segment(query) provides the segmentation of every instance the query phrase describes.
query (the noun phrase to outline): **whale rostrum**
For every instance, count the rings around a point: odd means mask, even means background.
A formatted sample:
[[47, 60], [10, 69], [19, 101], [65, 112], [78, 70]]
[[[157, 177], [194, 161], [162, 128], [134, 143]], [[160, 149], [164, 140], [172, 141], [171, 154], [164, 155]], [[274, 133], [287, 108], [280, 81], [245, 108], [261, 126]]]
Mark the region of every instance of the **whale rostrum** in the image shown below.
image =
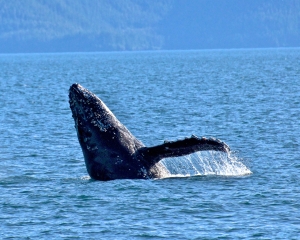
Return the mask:
[[69, 101], [75, 123], [78, 139], [81, 146], [88, 174], [92, 179], [99, 180], [128, 179], [140, 179], [161, 178], [168, 171], [160, 161], [164, 158], [182, 156], [199, 151], [221, 151], [227, 153], [231, 150], [226, 143], [214, 138], [199, 138], [193, 135], [191, 137], [175, 141], [165, 141], [163, 144], [151, 147], [146, 147], [143, 143], [133, 136], [129, 130], [119, 121], [103, 102], [94, 94], [79, 84], [73, 84], [69, 90]]

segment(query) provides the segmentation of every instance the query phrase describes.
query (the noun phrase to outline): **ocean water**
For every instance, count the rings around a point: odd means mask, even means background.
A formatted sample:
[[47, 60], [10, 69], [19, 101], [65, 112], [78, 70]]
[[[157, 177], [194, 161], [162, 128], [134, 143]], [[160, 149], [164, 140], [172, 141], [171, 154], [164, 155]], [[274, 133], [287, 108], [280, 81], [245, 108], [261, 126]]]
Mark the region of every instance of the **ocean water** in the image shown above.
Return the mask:
[[[174, 51], [154, 52], [90, 53], [22, 54], [0, 55], [0, 133], [1, 137], [0, 152], [0, 239], [230, 239], [299, 239], [300, 233], [300, 136], [300, 49], [252, 49], [240, 50]], [[76, 81], [99, 96], [123, 124], [147, 146], [159, 145], [165, 140], [181, 139], [193, 135], [219, 138], [231, 146], [230, 156], [212, 152], [200, 152], [189, 156], [162, 160], [171, 173], [166, 178], [150, 180], [117, 180], [105, 182], [91, 180], [86, 171], [83, 156], [78, 142], [68, 101], [68, 88]]]

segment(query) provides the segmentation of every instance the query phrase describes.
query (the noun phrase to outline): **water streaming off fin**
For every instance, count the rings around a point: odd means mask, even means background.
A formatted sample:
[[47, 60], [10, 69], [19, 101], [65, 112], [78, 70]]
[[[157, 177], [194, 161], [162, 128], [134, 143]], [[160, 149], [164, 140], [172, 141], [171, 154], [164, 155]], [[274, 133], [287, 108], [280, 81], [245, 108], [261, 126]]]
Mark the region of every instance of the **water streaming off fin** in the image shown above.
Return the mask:
[[228, 155], [223, 153], [211, 151], [207, 151], [205, 152], [199, 152], [188, 155], [183, 157], [163, 159], [162, 163], [166, 166], [170, 173], [170, 175], [165, 177], [182, 177], [189, 176], [208, 175], [231, 176], [241, 176], [246, 175], [252, 173], [250, 169], [236, 156], [232, 153]]

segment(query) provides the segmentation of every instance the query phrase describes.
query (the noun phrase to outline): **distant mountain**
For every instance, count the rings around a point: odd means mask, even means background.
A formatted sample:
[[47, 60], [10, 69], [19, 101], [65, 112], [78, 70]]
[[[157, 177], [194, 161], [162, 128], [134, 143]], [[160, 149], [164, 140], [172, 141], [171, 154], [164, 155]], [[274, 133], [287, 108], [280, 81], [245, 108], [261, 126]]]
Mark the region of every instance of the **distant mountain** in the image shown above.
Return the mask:
[[15, 52], [50, 52], [73, 51], [108, 51], [131, 50], [182, 49], [224, 48], [273, 47], [300, 47], [300, 0], [175, 0], [26, 0], [0, 0], [0, 52], [4, 53]]
[[170, 13], [163, 19], [161, 33], [165, 38], [164, 47], [170, 49], [228, 48], [253, 48], [276, 47], [300, 47], [300, 0], [190, 0], [186, 1], [182, 0], [174, 0]]
[[122, 0], [118, 1], [104, 0], [0, 0], [0, 52], [65, 51], [90, 51], [113, 50], [128, 50], [161, 49], [163, 42], [163, 38], [156, 33], [156, 24], [165, 16], [170, 7], [169, 1], [135, 0]]

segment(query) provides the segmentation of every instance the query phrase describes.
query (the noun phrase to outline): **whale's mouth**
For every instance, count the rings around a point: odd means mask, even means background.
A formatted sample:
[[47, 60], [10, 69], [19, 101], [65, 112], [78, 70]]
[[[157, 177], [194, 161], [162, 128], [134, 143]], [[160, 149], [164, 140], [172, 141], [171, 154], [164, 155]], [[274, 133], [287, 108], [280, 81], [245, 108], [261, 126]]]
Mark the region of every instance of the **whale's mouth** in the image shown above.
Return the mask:
[[72, 85], [69, 90], [69, 101], [71, 109], [72, 109], [73, 106], [77, 104], [81, 101], [82, 101], [83, 97], [83, 93], [82, 86], [76, 83]]
[[72, 85], [69, 90], [69, 99], [70, 105], [75, 104], [87, 103], [90, 104], [94, 98], [98, 98], [96, 96], [84, 88], [79, 84], [76, 83]]
[[98, 97], [83, 87], [79, 84], [76, 83], [72, 85], [69, 90], [69, 101], [71, 109], [81, 106], [82, 108], [84, 105], [86, 110], [86, 106], [89, 106], [89, 109], [96, 108], [94, 107], [99, 107], [99, 104], [101, 101]]
[[111, 122], [113, 121], [118, 123], [118, 121], [104, 103], [94, 94], [80, 85], [76, 83], [70, 87], [69, 92], [69, 99], [70, 107], [72, 111], [72, 115], [75, 121], [75, 125], [81, 125], [97, 127], [100, 130], [106, 132], [111, 126]]
[[79, 84], [75, 83], [70, 87], [69, 92], [69, 101], [70, 107], [72, 111], [72, 115], [75, 121], [75, 123], [78, 121], [82, 121], [87, 122], [91, 115], [91, 111], [93, 110], [95, 103], [95, 102], [93, 94], [84, 88]]

